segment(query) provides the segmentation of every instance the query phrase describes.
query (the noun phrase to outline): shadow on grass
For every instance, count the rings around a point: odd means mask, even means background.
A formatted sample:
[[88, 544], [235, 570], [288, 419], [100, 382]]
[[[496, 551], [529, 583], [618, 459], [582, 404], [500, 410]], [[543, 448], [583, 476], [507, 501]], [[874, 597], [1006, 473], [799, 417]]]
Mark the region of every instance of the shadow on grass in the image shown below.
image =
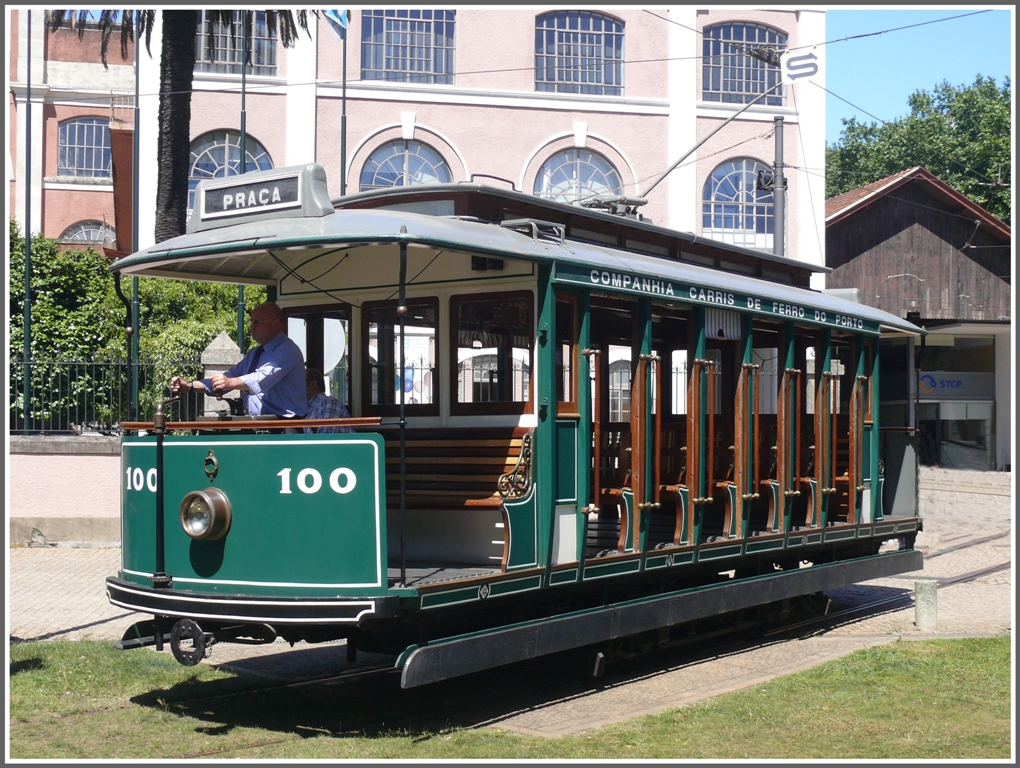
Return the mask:
[[20, 673], [38, 670], [42, 669], [45, 665], [44, 660], [39, 657], [32, 657], [32, 658], [11, 662], [9, 666], [9, 673], [11, 678]]
[[[196, 733], [221, 737], [240, 727], [305, 737], [319, 736], [380, 738], [397, 737], [424, 740], [451, 728], [466, 729], [497, 723], [519, 712], [540, 710], [551, 704], [658, 675], [681, 667], [729, 656], [757, 646], [814, 635], [826, 626], [839, 625], [902, 608], [911, 601], [910, 589], [866, 585], [842, 588], [825, 594], [833, 599], [831, 612], [864, 607], [862, 612], [830, 617], [824, 624], [803, 624], [770, 641], [755, 633], [701, 639], [696, 636], [684, 645], [613, 661], [602, 678], [591, 677], [593, 655], [590, 650], [570, 651], [412, 689], [401, 690], [399, 671], [385, 670], [347, 678], [324, 677], [348, 670], [342, 645], [290, 650], [226, 663], [219, 668], [238, 676], [230, 679], [186, 683], [134, 697], [132, 702], [196, 720]], [[884, 600], [891, 601], [875, 608], [867, 605]]]
[[[394, 737], [425, 740], [450, 729], [468, 729], [498, 722], [517, 712], [542, 708], [553, 702], [626, 683], [637, 670], [632, 663], [619, 664], [599, 679], [591, 676], [589, 651], [566, 652], [412, 689], [401, 689], [399, 670], [384, 670], [352, 678], [313, 679], [288, 682], [278, 679], [288, 669], [329, 669], [331, 661], [333, 675], [343, 671], [342, 650], [334, 647], [291, 651], [225, 664], [220, 669], [239, 675], [235, 678], [200, 682], [192, 681], [132, 697], [132, 703], [196, 720], [195, 732], [210, 736], [224, 736], [239, 727], [304, 737], [318, 736], [380, 738]], [[660, 658], [655, 666], [660, 673], [672, 663]]]

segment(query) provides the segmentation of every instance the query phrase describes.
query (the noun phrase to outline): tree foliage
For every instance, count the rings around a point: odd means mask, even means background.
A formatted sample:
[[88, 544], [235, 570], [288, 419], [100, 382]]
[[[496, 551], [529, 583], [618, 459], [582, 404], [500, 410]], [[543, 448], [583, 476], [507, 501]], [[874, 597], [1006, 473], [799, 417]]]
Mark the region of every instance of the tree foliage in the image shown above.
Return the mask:
[[[128, 352], [125, 330], [126, 310], [116, 292], [108, 258], [92, 249], [63, 248], [56, 240], [33, 236], [31, 267], [31, 345], [33, 358], [84, 359], [94, 357], [126, 357]], [[204, 283], [152, 278], [139, 278], [141, 356], [183, 359], [199, 354], [216, 335], [225, 330], [236, 342], [237, 318], [237, 288], [234, 284]], [[24, 239], [16, 222], [11, 218], [9, 242], [9, 346], [11, 359], [21, 359], [23, 349], [24, 265]], [[245, 334], [249, 333], [247, 317], [253, 307], [267, 297], [262, 287], [245, 288]], [[130, 280], [123, 283], [122, 290], [130, 297]]]
[[1011, 82], [1008, 76], [1000, 87], [993, 79], [978, 75], [971, 86], [952, 86], [945, 80], [931, 91], [918, 90], [908, 98], [909, 115], [883, 124], [857, 122], [855, 118], [844, 119], [839, 141], [826, 148], [826, 196], [830, 197], [855, 189], [914, 166], [921, 166], [1006, 223], [1010, 222], [1011, 190]]

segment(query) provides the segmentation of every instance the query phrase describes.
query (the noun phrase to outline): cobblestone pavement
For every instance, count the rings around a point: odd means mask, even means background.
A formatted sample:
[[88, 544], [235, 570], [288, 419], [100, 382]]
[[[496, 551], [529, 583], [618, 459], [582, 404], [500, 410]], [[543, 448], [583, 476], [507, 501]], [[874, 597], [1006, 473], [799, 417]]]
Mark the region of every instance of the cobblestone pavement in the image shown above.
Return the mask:
[[[849, 615], [824, 633], [793, 640], [774, 641], [662, 669], [653, 674], [604, 687], [493, 720], [492, 726], [527, 734], [557, 736], [614, 723], [737, 690], [820, 664], [861, 648], [903, 640], [937, 637], [985, 636], [1011, 633], [1014, 602], [1012, 584], [1012, 513], [1009, 474], [922, 470], [920, 498], [924, 527], [914, 546], [925, 554], [925, 569], [827, 592], [833, 611], [883, 598], [899, 598], [885, 608], [859, 617]], [[133, 622], [147, 617], [110, 605], [102, 585], [106, 577], [116, 573], [119, 563], [119, 548], [9, 548], [7, 631], [11, 640], [118, 639]], [[282, 640], [267, 646], [217, 645], [207, 662], [238, 671], [265, 673], [264, 657], [281, 653], [294, 656], [288, 671], [304, 672], [297, 659], [340, 655], [290, 651]], [[913, 585], [916, 580], [942, 579], [938, 592], [936, 633], [921, 633], [914, 625]], [[1005, 564], [1005, 569], [987, 573], [969, 581], [951, 584], [945, 580]]]

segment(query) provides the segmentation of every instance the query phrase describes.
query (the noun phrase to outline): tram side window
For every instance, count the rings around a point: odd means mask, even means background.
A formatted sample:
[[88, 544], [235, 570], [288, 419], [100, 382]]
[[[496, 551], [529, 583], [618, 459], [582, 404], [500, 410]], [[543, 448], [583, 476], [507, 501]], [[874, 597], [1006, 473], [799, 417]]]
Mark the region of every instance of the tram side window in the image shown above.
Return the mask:
[[485, 295], [455, 296], [451, 298], [451, 319], [453, 380], [457, 383], [450, 412], [456, 414], [503, 413], [522, 413], [531, 411], [531, 384], [533, 324], [533, 296], [529, 291]]
[[288, 336], [297, 343], [302, 352], [307, 366], [321, 370], [325, 378], [324, 384], [326, 394], [337, 398], [349, 409], [351, 408], [350, 395], [350, 382], [351, 368], [349, 361], [350, 308], [346, 306], [340, 307], [331, 306], [293, 309], [287, 311]]
[[764, 415], [776, 415], [777, 411], [779, 377], [778, 372], [778, 355], [779, 351], [777, 347], [753, 348], [753, 363], [761, 366], [760, 371], [758, 397], [759, 414]]
[[363, 307], [363, 399], [366, 414], [392, 415], [399, 412], [400, 393], [403, 389], [405, 406], [409, 413], [417, 413], [421, 415], [438, 413], [436, 365], [437, 354], [438, 300], [434, 298], [407, 300], [408, 313], [404, 316], [404, 369], [400, 372], [400, 319], [395, 301], [377, 302], [366, 302]]
[[[844, 397], [843, 393], [849, 391], [847, 387], [842, 385], [842, 379], [848, 370], [848, 366], [841, 357], [845, 354], [842, 347], [834, 347], [830, 359], [829, 373], [836, 374], [837, 378], [833, 380], [832, 386], [829, 393], [829, 412], [838, 414], [845, 412], [844, 401], [848, 400], [848, 394]], [[815, 355], [815, 347], [810, 345], [807, 349], [806, 370], [806, 382], [805, 413], [812, 415], [815, 413], [815, 403], [816, 381], [815, 377], [817, 361]]]
[[[663, 418], [667, 421], [686, 414], [687, 398], [687, 359], [688, 317], [671, 313], [665, 314], [655, 310], [653, 314], [652, 328], [653, 340], [653, 354], [661, 357], [662, 370], [659, 374], [663, 405]], [[652, 389], [653, 412], [658, 412], [659, 405], [656, 401], [655, 385]]]
[[670, 363], [669, 374], [671, 382], [672, 404], [672, 415], [685, 415], [687, 411], [688, 365], [687, 349], [672, 350]]
[[557, 295], [556, 306], [556, 358], [557, 374], [556, 381], [558, 408], [558, 413], [563, 414], [568, 413], [573, 414], [578, 412], [576, 375], [577, 371], [575, 360], [577, 344], [577, 300], [572, 294]]
[[611, 344], [608, 346], [609, 358], [609, 421], [614, 422], [630, 422], [631, 392], [631, 347]]

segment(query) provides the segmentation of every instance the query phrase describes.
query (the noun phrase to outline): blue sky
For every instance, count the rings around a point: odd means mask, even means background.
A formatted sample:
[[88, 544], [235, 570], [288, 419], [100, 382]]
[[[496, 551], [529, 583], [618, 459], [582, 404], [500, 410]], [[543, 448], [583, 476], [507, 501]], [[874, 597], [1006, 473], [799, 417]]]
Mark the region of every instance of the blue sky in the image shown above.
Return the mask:
[[[831, 93], [826, 98], [826, 141], [831, 144], [839, 139], [842, 118], [856, 117], [861, 122], [877, 122], [874, 117], [887, 121], [906, 116], [909, 112], [908, 97], [917, 90], [931, 90], [944, 80], [955, 86], [972, 84], [977, 74], [993, 78], [1000, 86], [1006, 76], [1013, 77], [1012, 40], [1014, 21], [1012, 10], [993, 6], [929, 6], [896, 10], [882, 10], [830, 8], [826, 14], [826, 87]], [[989, 8], [987, 12], [946, 21], [843, 42], [830, 42], [843, 38], [972, 13]], [[831, 95], [835, 94], [855, 105], [857, 109]]]

